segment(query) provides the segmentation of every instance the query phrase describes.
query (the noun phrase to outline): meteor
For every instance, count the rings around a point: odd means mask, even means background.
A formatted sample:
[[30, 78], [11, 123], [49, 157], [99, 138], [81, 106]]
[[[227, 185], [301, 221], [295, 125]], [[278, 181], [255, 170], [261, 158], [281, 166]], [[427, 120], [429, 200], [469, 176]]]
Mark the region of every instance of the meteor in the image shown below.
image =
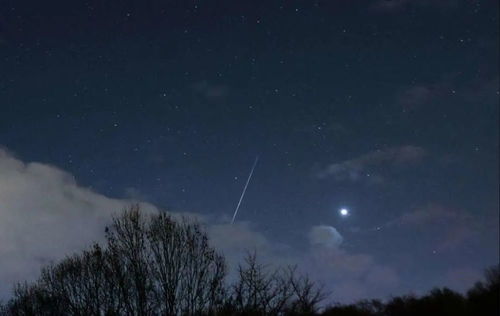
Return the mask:
[[234, 214], [232, 218], [231, 225], [233, 224], [237, 215], [238, 211], [243, 199], [248, 186], [253, 174], [255, 168], [258, 162], [259, 156], [257, 156], [252, 167], [249, 175], [245, 185], [244, 187], [238, 203], [235, 210]]

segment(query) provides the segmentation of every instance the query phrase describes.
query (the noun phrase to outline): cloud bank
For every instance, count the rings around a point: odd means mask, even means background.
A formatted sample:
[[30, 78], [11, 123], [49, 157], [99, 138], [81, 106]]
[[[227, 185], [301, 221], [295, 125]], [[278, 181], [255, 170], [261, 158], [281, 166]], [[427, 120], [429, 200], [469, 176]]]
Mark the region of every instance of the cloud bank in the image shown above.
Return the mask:
[[[24, 163], [5, 150], [0, 150], [0, 298], [8, 298], [13, 285], [17, 282], [35, 279], [43, 265], [84, 249], [94, 241], [98, 242], [104, 240], [104, 228], [110, 222], [112, 215], [127, 207], [135, 201], [124, 199], [111, 199], [79, 185], [72, 175], [56, 167], [36, 162]], [[183, 213], [171, 213], [175, 216], [183, 215], [193, 217], [204, 224], [214, 246], [225, 254], [230, 267], [234, 267], [250, 251], [256, 251], [261, 262], [277, 266], [287, 264], [298, 265], [300, 270], [323, 282], [327, 288], [334, 293], [333, 299], [346, 301], [360, 298], [364, 295], [375, 296], [381, 293], [388, 293], [396, 287], [398, 278], [395, 271], [390, 268], [378, 265], [370, 255], [349, 253], [341, 248], [343, 237], [334, 227], [325, 225], [314, 226], [304, 234], [304, 238], [309, 238], [309, 245], [304, 249], [295, 249], [289, 245], [270, 240], [266, 235], [253, 228], [252, 224], [247, 222], [238, 222], [233, 225], [204, 215]], [[141, 208], [147, 212], [159, 212], [152, 204], [141, 203]], [[370, 292], [376, 283], [388, 292]]]
[[[57, 260], [67, 255], [81, 250], [92, 242], [101, 239], [104, 235], [104, 227], [110, 221], [112, 214], [126, 207], [131, 201], [111, 199], [79, 186], [71, 175], [55, 167], [39, 163], [25, 163], [15, 158], [4, 149], [0, 149], [0, 293], [0, 297], [5, 295], [16, 281], [33, 279], [38, 273], [41, 266], [53, 260]], [[148, 204], [142, 204], [142, 208], [148, 211], [153, 211], [154, 207]]]

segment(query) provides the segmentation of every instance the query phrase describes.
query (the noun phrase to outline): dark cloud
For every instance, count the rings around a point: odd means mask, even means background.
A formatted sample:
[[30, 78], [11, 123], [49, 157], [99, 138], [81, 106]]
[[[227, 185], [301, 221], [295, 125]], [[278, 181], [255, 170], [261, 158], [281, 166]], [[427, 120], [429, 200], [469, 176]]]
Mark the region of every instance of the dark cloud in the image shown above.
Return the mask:
[[452, 210], [439, 205], [429, 205], [429, 206], [418, 208], [410, 212], [402, 214], [400, 218], [396, 221], [400, 224], [405, 225], [419, 225], [427, 223], [440, 223], [444, 222], [455, 221], [464, 222], [469, 220], [470, 216], [462, 212]]
[[475, 217], [463, 210], [444, 206], [437, 204], [428, 204], [430, 205], [416, 208], [414, 210], [404, 213], [394, 220], [388, 222], [376, 228], [378, 230], [385, 228], [398, 227], [409, 229], [420, 230], [420, 227], [426, 227], [428, 231], [434, 229], [435, 233], [432, 237], [433, 240], [430, 246], [436, 251], [452, 251], [463, 246], [477, 241], [480, 234], [480, 225]]
[[427, 154], [426, 150], [420, 147], [409, 145], [406, 146], [396, 147], [373, 151], [355, 158], [348, 160], [334, 163], [325, 168], [317, 174], [318, 178], [324, 178], [331, 177], [338, 181], [348, 180], [349, 181], [357, 181], [361, 179], [367, 179], [373, 181], [382, 182], [383, 178], [379, 175], [371, 175], [369, 172], [370, 168], [389, 165], [390, 166], [405, 166], [414, 164], [420, 162]]
[[478, 103], [495, 104], [498, 100], [499, 91], [498, 86], [498, 76], [490, 77], [481, 77], [474, 80], [470, 81], [465, 85], [460, 82], [461, 79], [459, 74], [447, 74], [437, 81], [430, 83], [424, 83], [411, 85], [403, 88], [396, 94], [394, 102], [401, 108], [402, 112], [413, 112], [429, 108], [429, 106], [434, 106], [444, 104], [446, 100], [457, 100], [476, 107]]
[[411, 6], [415, 6], [430, 7], [442, 9], [453, 8], [456, 4], [458, 0], [396, 0], [379, 0], [375, 1], [371, 8], [376, 12], [397, 12], [407, 8]]
[[435, 92], [432, 87], [424, 86], [420, 86], [416, 85], [409, 88], [401, 92], [397, 98], [396, 102], [403, 107], [403, 111], [411, 111], [417, 109], [431, 101], [434, 96]]

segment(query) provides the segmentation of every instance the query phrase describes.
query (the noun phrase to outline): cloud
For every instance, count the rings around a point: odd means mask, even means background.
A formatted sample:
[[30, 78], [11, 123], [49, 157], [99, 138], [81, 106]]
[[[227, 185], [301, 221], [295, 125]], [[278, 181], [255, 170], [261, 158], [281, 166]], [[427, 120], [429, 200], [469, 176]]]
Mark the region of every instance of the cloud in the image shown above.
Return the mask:
[[374, 3], [373, 8], [374, 9], [378, 11], [390, 11], [399, 10], [405, 7], [410, 3], [411, 3], [411, 0], [379, 0]]
[[415, 86], [409, 87], [401, 92], [397, 97], [397, 102], [402, 106], [404, 111], [412, 111], [419, 108], [427, 103], [433, 99], [435, 92], [432, 88], [427, 86], [421, 85], [417, 85]]
[[[228, 252], [236, 252], [245, 251], [248, 249], [254, 249], [260, 253], [268, 252], [270, 245], [266, 238], [261, 234], [252, 230], [249, 226], [249, 223], [241, 222], [233, 225], [229, 224], [217, 224], [209, 226], [209, 232], [212, 242]], [[227, 237], [231, 235], [231, 239]]]
[[433, 249], [440, 252], [454, 250], [466, 244], [476, 240], [479, 235], [479, 231], [477, 223], [474, 217], [462, 210], [447, 207], [437, 204], [430, 204], [405, 213], [393, 220], [388, 222], [384, 225], [379, 226], [379, 228], [397, 227], [418, 229], [424, 224], [429, 231], [434, 228], [433, 243]]
[[429, 83], [414, 84], [402, 88], [395, 96], [395, 103], [402, 108], [402, 112], [413, 112], [427, 106], [432, 105], [446, 97], [453, 97], [463, 93], [463, 89], [459, 89], [457, 82], [458, 76], [457, 74], [447, 74], [435, 82]]
[[374, 265], [370, 270], [366, 277], [366, 282], [372, 287], [378, 288], [380, 289], [393, 288], [399, 285], [400, 280], [397, 274], [393, 269], [386, 266]]
[[392, 294], [399, 285], [399, 277], [396, 271], [390, 267], [379, 264], [370, 254], [352, 253], [341, 248], [343, 238], [336, 228], [326, 225], [312, 226], [308, 233], [309, 247], [300, 251], [285, 244], [281, 244], [270, 240], [263, 234], [253, 229], [249, 223], [241, 222], [233, 225], [227, 224], [209, 225], [209, 234], [214, 245], [223, 251], [231, 267], [240, 262], [248, 251], [256, 250], [259, 260], [274, 267], [285, 265], [296, 265], [300, 271], [307, 274], [324, 285], [327, 290], [332, 292], [331, 300], [335, 301], [350, 302], [366, 297], [383, 297]]
[[431, 205], [433, 204], [427, 206], [413, 210], [413, 211], [402, 214], [398, 219], [398, 223], [405, 225], [417, 225], [429, 223], [437, 223], [441, 224], [448, 223], [451, 221], [461, 221], [459, 222], [467, 221], [470, 217], [462, 212], [458, 212], [444, 207], [440, 205]]
[[363, 297], [380, 297], [387, 296], [399, 286], [399, 277], [396, 271], [390, 267], [378, 264], [372, 256], [368, 254], [358, 253], [353, 253], [341, 248], [343, 238], [339, 232], [334, 227], [325, 225], [313, 226], [308, 235], [311, 247], [308, 253], [301, 261], [307, 272], [327, 285], [328, 290], [332, 290], [334, 301], [351, 302]]
[[247, 255], [255, 252], [260, 263], [273, 267], [292, 265], [299, 265], [303, 258], [307, 254], [298, 252], [289, 245], [270, 240], [261, 232], [253, 228], [249, 222], [235, 222], [234, 224], [226, 223], [214, 223], [207, 226], [208, 232], [212, 245], [224, 254], [228, 267], [228, 280], [232, 281], [236, 278], [237, 272], [236, 267], [243, 262]]
[[447, 74], [435, 82], [427, 83], [415, 84], [404, 87], [395, 95], [394, 100], [395, 104], [399, 106], [404, 113], [411, 113], [426, 107], [435, 105], [449, 99], [454, 100], [459, 100], [474, 105], [478, 103], [496, 104], [498, 101], [498, 86], [499, 80], [498, 75], [486, 75], [463, 83], [460, 74]]
[[332, 177], [338, 181], [348, 180], [354, 182], [367, 177], [369, 175], [376, 178], [377, 182], [382, 182], [383, 178], [380, 176], [375, 174], [371, 175], [367, 172], [370, 168], [389, 165], [390, 166], [405, 166], [414, 164], [421, 161], [428, 153], [421, 147], [406, 145], [407, 146], [396, 147], [373, 151], [355, 158], [331, 164], [322, 170], [317, 174], [318, 178], [323, 178]]
[[[42, 265], [85, 248], [92, 242], [103, 238], [105, 225], [110, 221], [112, 214], [129, 205], [133, 201], [111, 199], [78, 185], [71, 175], [53, 166], [39, 163], [24, 163], [5, 150], [0, 148], [0, 293], [0, 297], [6, 294], [15, 282], [36, 277]], [[142, 203], [142, 208], [148, 211], [156, 211], [152, 205]]]
[[330, 248], [335, 248], [339, 247], [343, 240], [343, 238], [340, 234], [335, 228], [330, 226], [321, 225], [319, 226], [314, 226], [311, 230], [309, 234], [309, 238], [310, 242], [314, 247], [318, 245]]
[[445, 284], [446, 286], [462, 292], [465, 292], [473, 286], [477, 282], [483, 278], [483, 272], [476, 269], [466, 268], [452, 268], [447, 271], [444, 276], [444, 280], [442, 280], [441, 284]]
[[397, 272], [391, 267], [379, 264], [375, 260], [370, 254], [352, 253], [340, 248], [322, 247], [314, 247], [309, 254], [304, 264], [311, 275], [317, 279], [322, 281], [332, 293], [333, 300], [346, 303], [355, 301], [365, 297], [376, 298], [382, 298], [387, 297], [392, 294], [397, 290], [400, 284], [400, 280]]
[[376, 12], [383, 12], [387, 13], [398, 12], [412, 6], [426, 7], [430, 7], [442, 9], [453, 8], [456, 4], [457, 0], [412, 0], [376, 0], [371, 7], [372, 10]]
[[[16, 158], [5, 150], [0, 151], [0, 297], [7, 298], [12, 287], [16, 282], [35, 279], [43, 265], [84, 249], [94, 241], [102, 241], [104, 237], [104, 228], [110, 221], [112, 215], [130, 205], [133, 201], [125, 199], [111, 199], [79, 185], [72, 175], [56, 167], [36, 162], [26, 163]], [[369, 254], [353, 254], [341, 248], [343, 237], [334, 227], [323, 225], [312, 227], [308, 234], [310, 245], [303, 249], [298, 249], [286, 244], [269, 239], [249, 222], [238, 222], [233, 225], [204, 215], [182, 212], [171, 215], [193, 218], [206, 227], [212, 244], [225, 255], [230, 268], [234, 268], [248, 252], [256, 251], [261, 262], [274, 266], [287, 265], [298, 265], [300, 270], [324, 282], [327, 289], [334, 289], [334, 300], [352, 300], [362, 298], [361, 294], [368, 296], [377, 296], [380, 292], [375, 292], [375, 283], [381, 283], [385, 290], [393, 289], [397, 279], [395, 272], [389, 268], [378, 265]], [[147, 203], [142, 203], [140, 207], [147, 212], [158, 212], [157, 208]], [[351, 289], [343, 292], [342, 288]], [[235, 269], [229, 271], [234, 274]]]

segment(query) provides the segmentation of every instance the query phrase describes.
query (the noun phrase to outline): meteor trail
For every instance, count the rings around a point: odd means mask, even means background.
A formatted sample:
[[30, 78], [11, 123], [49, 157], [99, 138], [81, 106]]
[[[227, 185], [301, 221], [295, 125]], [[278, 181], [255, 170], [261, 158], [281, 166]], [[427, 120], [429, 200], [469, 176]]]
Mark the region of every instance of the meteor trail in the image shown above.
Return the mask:
[[258, 162], [259, 156], [257, 156], [255, 160], [243, 190], [236, 208], [234, 214], [232, 218], [231, 224], [233, 224], [237, 215], [238, 211], [243, 199], [248, 186], [252, 176], [255, 168]]

